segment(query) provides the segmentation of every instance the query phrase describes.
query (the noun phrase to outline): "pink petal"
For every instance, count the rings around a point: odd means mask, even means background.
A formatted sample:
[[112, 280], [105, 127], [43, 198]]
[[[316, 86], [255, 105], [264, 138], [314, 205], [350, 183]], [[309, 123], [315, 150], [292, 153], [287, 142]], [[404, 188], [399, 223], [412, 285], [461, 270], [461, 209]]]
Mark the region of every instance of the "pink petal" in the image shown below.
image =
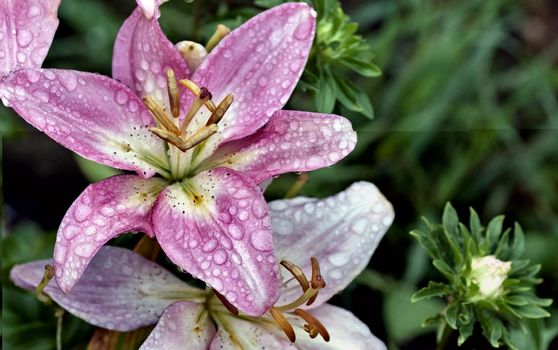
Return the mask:
[[100, 75], [66, 70], [32, 70], [24, 69], [14, 73], [0, 83], [0, 96], [10, 104], [14, 110], [28, 122], [64, 146], [89, 159], [116, 168], [135, 171], [146, 178], [167, 167], [166, 144], [147, 129], [154, 124], [149, 113], [135, 94], [123, 85], [109, 78]]
[[[305, 3], [288, 3], [268, 10], [256, 16], [225, 37], [221, 42], [207, 57], [195, 72], [192, 79], [200, 85], [208, 88], [212, 93], [215, 101], [218, 102], [228, 94], [234, 94], [234, 102], [220, 123], [225, 131], [213, 137], [207, 151], [210, 155], [215, 147], [223, 141], [237, 139], [252, 134], [269, 120], [273, 113], [282, 108], [288, 100], [301, 75], [307, 60], [314, 36], [316, 12]], [[206, 125], [207, 113], [192, 124], [194, 128]]]
[[346, 119], [340, 116], [305, 112], [289, 111], [278, 111], [261, 131], [240, 140], [230, 142], [224, 145], [212, 156], [206, 160], [206, 164], [222, 164], [248, 175], [257, 183], [283, 173], [297, 171], [308, 171], [332, 165], [346, 156], [353, 150], [356, 144], [356, 133], [352, 130], [351, 123]]
[[203, 304], [197, 304], [192, 302], [184, 301], [174, 303], [167, 308], [156, 326], [152, 332], [140, 348], [140, 350], [158, 350], [162, 349], [169, 350], [181, 350], [185, 349], [194, 350], [206, 350], [213, 338], [215, 333], [215, 327], [211, 321], [207, 314], [203, 315], [206, 311]]
[[12, 71], [22, 68], [40, 68], [48, 52], [58, 25], [57, 11], [61, 0], [18, 0], [12, 1], [0, 0], [0, 77], [8, 75]]
[[[357, 182], [339, 194], [322, 200], [318, 199], [302, 198], [274, 201], [269, 204], [278, 258], [289, 260], [300, 266], [309, 277], [311, 272], [310, 256], [317, 257], [321, 267], [321, 272], [327, 286], [321, 290], [317, 299], [313, 306], [318, 306], [346, 287], [367, 265], [379, 242], [393, 221], [394, 215], [392, 206], [373, 184], [366, 182]], [[292, 281], [283, 289], [280, 299], [280, 304], [284, 304], [296, 299], [300, 294], [300, 286]], [[284, 281], [293, 277], [283, 269]]]
[[158, 15], [159, 0], [137, 0], [136, 1], [138, 5], [142, 10], [144, 15], [147, 19], [151, 19], [155, 16], [156, 18]]
[[[231, 314], [219, 313], [217, 319], [218, 331], [209, 349], [214, 350], [257, 349], [327, 350], [386, 350], [385, 344], [373, 335], [367, 327], [351, 313], [341, 308], [326, 304], [309, 311], [322, 322], [330, 335], [330, 341], [326, 342], [319, 336], [313, 339], [303, 330], [304, 321], [290, 313], [286, 315], [296, 334], [296, 342], [292, 345], [279, 328], [275, 328], [268, 323], [251, 322], [245, 319], [237, 318]], [[274, 325], [274, 321], [267, 316], [269, 322]]]
[[72, 205], [64, 217], [58, 231], [54, 252], [55, 273], [58, 284], [63, 291], [68, 292], [78, 280], [89, 263], [98, 251], [107, 241], [124, 232], [133, 231], [141, 231], [152, 236], [152, 231], [150, 218], [151, 210], [159, 192], [166, 186], [166, 182], [158, 178], [153, 178], [146, 180], [134, 175], [121, 175], [109, 178], [88, 186]]
[[197, 278], [201, 279], [227, 298], [231, 303], [249, 315], [261, 315], [276, 302], [279, 292], [279, 280], [278, 265], [273, 248], [273, 243], [267, 205], [258, 187], [248, 177], [227, 168], [217, 168], [197, 175], [180, 183], [174, 184], [161, 193], [153, 211], [154, 230], [161, 247], [173, 262]]
[[[50, 282], [44, 290], [55, 302], [71, 313], [94, 325], [112, 330], [129, 331], [144, 326], [156, 323], [165, 308], [171, 303], [178, 299], [169, 298], [169, 295], [189, 295], [198, 294], [202, 291], [191, 287], [158, 265], [129, 250], [121, 248], [106, 246], [101, 249], [89, 265], [71, 293], [67, 294], [61, 291], [54, 282]], [[15, 266], [10, 273], [10, 277], [17, 286], [33, 291], [42, 279], [45, 264], [52, 264], [52, 260], [42, 260]]]
[[124, 23], [119, 32], [115, 42], [112, 67], [113, 77], [133, 89], [139, 97], [149, 96], [164, 104], [168, 104], [167, 81], [166, 73], [169, 68], [173, 69], [178, 79], [189, 78], [189, 72], [188, 67], [178, 51], [161, 30], [158, 22], [155, 18], [147, 19], [138, 7]]

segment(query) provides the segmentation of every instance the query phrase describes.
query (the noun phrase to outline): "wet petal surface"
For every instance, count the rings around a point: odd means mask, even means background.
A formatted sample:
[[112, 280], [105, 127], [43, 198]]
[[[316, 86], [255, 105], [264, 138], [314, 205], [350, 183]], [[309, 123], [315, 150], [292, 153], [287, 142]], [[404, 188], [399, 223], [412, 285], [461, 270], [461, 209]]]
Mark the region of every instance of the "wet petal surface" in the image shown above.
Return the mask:
[[0, 77], [7, 75], [11, 72], [21, 68], [40, 68], [47, 54], [59, 22], [57, 16], [60, 0], [0, 0]]
[[[201, 292], [191, 287], [158, 265], [127, 249], [107, 246], [102, 248], [91, 262], [70, 294], [66, 294], [60, 290], [55, 281], [51, 281], [44, 290], [54, 301], [71, 313], [94, 325], [112, 330], [129, 331], [144, 326], [156, 323], [166, 307], [183, 296]], [[45, 264], [52, 264], [52, 260], [42, 260], [15, 266], [12, 270], [10, 275], [15, 284], [23, 288], [33, 290], [38, 285], [42, 278]]]
[[247, 177], [227, 168], [217, 168], [168, 187], [160, 196], [154, 209], [152, 217], [156, 236], [163, 250], [173, 262], [197, 278], [201, 279], [224, 296], [234, 305], [248, 314], [258, 315], [263, 313], [277, 301], [279, 290], [279, 281], [278, 264], [275, 256], [267, 205], [258, 187]]
[[217, 321], [218, 325], [218, 331], [209, 349], [214, 350], [258, 349], [262, 348], [276, 350], [286, 349], [301, 350], [338, 350], [342, 349], [361, 350], [386, 350], [385, 344], [373, 335], [367, 327], [350, 312], [341, 308], [325, 304], [318, 308], [311, 310], [311, 314], [320, 320], [327, 329], [331, 339], [328, 343], [319, 336], [313, 339], [303, 330], [304, 321], [292, 315], [287, 315], [287, 319], [292, 324], [296, 334], [296, 341], [292, 344], [283, 333], [277, 328], [237, 318], [230, 314], [220, 313]]
[[28, 122], [64, 146], [86, 158], [119, 169], [135, 171], [142, 176], [149, 177], [156, 172], [164, 173], [168, 166], [165, 143], [148, 130], [153, 124], [151, 116], [137, 96], [130, 90], [119, 82], [100, 75], [66, 70], [20, 70], [0, 82], [0, 96], [10, 104], [16, 112]]
[[157, 350], [161, 349], [170, 350], [180, 350], [184, 349], [199, 350], [206, 350], [213, 338], [215, 333], [215, 328], [203, 305], [190, 302], [177, 302], [167, 307], [157, 325], [149, 336], [139, 349], [142, 350]]
[[[317, 300], [312, 306], [318, 306], [346, 287], [366, 266], [379, 243], [394, 219], [394, 213], [391, 205], [373, 184], [366, 182], [358, 182], [336, 195], [325, 199], [313, 199], [300, 197], [295, 199], [274, 201], [269, 203], [275, 242], [279, 259], [287, 259], [300, 266], [309, 277], [311, 272], [310, 257], [315, 255], [320, 263], [321, 273], [325, 280], [327, 286], [320, 291]], [[300, 287], [296, 281], [291, 281], [284, 287], [280, 299], [281, 304], [295, 300], [300, 294]], [[283, 270], [284, 281], [293, 277]]]
[[91, 260], [102, 246], [109, 240], [122, 233], [130, 231], [141, 231], [152, 236], [151, 217], [151, 210], [159, 192], [166, 186], [166, 182], [158, 177], [146, 180], [134, 175], [122, 175], [109, 178], [88, 186], [72, 205], [64, 217], [58, 231], [54, 252], [54, 258], [55, 274], [58, 284], [63, 291], [68, 292], [78, 280]]
[[171, 67], [178, 79], [184, 79], [189, 77], [189, 69], [179, 52], [163, 33], [156, 18], [147, 19], [138, 7], [124, 23], [117, 36], [114, 49], [112, 67], [113, 77], [125, 84], [133, 90], [141, 97], [148, 96], [163, 104], [168, 106], [167, 77], [166, 72]]
[[205, 161], [208, 165], [217, 164], [229, 167], [239, 171], [251, 177], [255, 182], [260, 183], [276, 175], [288, 172], [299, 171], [308, 171], [332, 165], [350, 153], [356, 145], [356, 133], [352, 130], [351, 123], [346, 119], [339, 116], [305, 112], [289, 111], [277, 111], [263, 129], [250, 136], [240, 140], [230, 142], [219, 148], [217, 152]]
[[[233, 94], [235, 101], [220, 123], [221, 131], [212, 137], [201, 159], [212, 153], [219, 144], [226, 140], [238, 139], [253, 133], [267, 122], [273, 113], [282, 108], [288, 100], [298, 81], [306, 63], [311, 45], [314, 37], [316, 12], [306, 4], [302, 3], [289, 3], [275, 7], [256, 16], [226, 36], [206, 58], [194, 73], [192, 80], [200, 85], [208, 88], [212, 93], [215, 101], [220, 101], [228, 94]], [[209, 116], [207, 110], [205, 114], [199, 114], [191, 125], [191, 130], [204, 126]]]

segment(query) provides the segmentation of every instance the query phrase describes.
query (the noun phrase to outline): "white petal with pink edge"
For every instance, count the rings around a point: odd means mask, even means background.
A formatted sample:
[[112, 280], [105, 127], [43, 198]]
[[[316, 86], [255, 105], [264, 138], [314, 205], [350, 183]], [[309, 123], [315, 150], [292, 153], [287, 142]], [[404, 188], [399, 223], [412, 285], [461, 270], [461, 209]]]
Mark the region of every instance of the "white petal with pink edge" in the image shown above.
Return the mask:
[[199, 304], [186, 301], [181, 301], [170, 305], [164, 312], [158, 323], [149, 336], [139, 349], [142, 350], [181, 350], [185, 349], [194, 350], [207, 350], [214, 336], [215, 332], [215, 328], [203, 304]]
[[[62, 292], [54, 281], [50, 282], [43, 291], [67, 311], [91, 324], [111, 330], [128, 331], [144, 326], [156, 323], [166, 307], [174, 301], [187, 297], [201, 296], [203, 291], [191, 287], [155, 263], [148, 260], [128, 249], [106, 246], [101, 249], [86, 269], [82, 277], [69, 294]], [[23, 288], [33, 291], [42, 279], [45, 265], [52, 264], [52, 260], [42, 260], [15, 266], [10, 273], [10, 277], [15, 284]]]
[[276, 303], [279, 292], [279, 280], [278, 263], [275, 256], [267, 205], [258, 186], [247, 177], [233, 170], [225, 168], [217, 168], [200, 174], [168, 187], [160, 196], [153, 211], [154, 232], [163, 250], [174, 263], [194, 276], [204, 281], [228, 299], [230, 303], [249, 315], [261, 315]]
[[91, 260], [102, 246], [109, 240], [124, 232], [133, 231], [141, 231], [152, 236], [151, 215], [151, 210], [156, 199], [161, 190], [168, 184], [160, 178], [143, 179], [134, 175], [119, 175], [101, 181], [87, 187], [71, 206], [63, 219], [58, 231], [54, 252], [54, 258], [55, 274], [58, 284], [63, 291], [68, 292], [78, 280]]
[[[274, 201], [269, 204], [278, 258], [288, 260], [300, 266], [307, 275], [311, 274], [310, 256], [315, 256], [320, 263], [321, 273], [325, 280], [327, 286], [320, 291], [317, 300], [311, 307], [318, 306], [346, 287], [367, 265], [373, 253], [394, 219], [393, 207], [372, 182], [357, 182], [344, 191], [325, 199], [314, 199], [300, 197], [295, 199]], [[296, 281], [290, 281], [284, 286], [280, 299], [281, 304], [295, 300], [300, 294], [300, 287]], [[283, 271], [284, 280], [293, 278], [287, 272]]]

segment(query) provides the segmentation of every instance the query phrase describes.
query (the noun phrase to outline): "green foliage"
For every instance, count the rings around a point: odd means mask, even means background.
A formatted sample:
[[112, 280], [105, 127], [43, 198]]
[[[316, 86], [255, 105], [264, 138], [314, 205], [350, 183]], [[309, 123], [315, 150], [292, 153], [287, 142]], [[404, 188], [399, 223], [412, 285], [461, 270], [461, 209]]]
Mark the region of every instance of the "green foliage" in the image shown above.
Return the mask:
[[352, 21], [343, 11], [340, 4], [337, 0], [315, 0], [314, 5], [318, 13], [318, 19], [315, 42], [307, 68], [304, 73], [302, 87], [314, 91], [316, 108], [322, 113], [331, 113], [336, 105], [336, 101], [340, 103], [346, 108], [372, 118], [374, 114], [373, 108], [369, 98], [365, 92], [351, 81], [350, 71], [369, 78], [379, 76], [382, 72], [373, 62], [374, 57], [368, 44], [362, 36], [357, 34], [358, 24]]
[[478, 321], [485, 337], [494, 348], [503, 343], [513, 349], [518, 348], [510, 341], [509, 328], [526, 328], [526, 320], [543, 318], [551, 316], [544, 308], [551, 304], [553, 300], [537, 298], [533, 286], [543, 281], [536, 277], [541, 265], [530, 265], [528, 260], [520, 260], [524, 249], [524, 234], [519, 224], [515, 223], [512, 241], [509, 237], [511, 230], [503, 230], [503, 216], [498, 216], [491, 220], [486, 228], [482, 226], [475, 211], [471, 209], [469, 228], [461, 223], [454, 208], [447, 203], [442, 218], [442, 224], [433, 224], [424, 218], [427, 230], [413, 230], [410, 234], [415, 237], [433, 261], [435, 268], [447, 279], [448, 283], [429, 282], [428, 286], [414, 293], [411, 300], [415, 302], [436, 297], [446, 297], [448, 304], [440, 315], [446, 323], [439, 327], [448, 327], [459, 331], [458, 345], [462, 345], [473, 332], [474, 324]]

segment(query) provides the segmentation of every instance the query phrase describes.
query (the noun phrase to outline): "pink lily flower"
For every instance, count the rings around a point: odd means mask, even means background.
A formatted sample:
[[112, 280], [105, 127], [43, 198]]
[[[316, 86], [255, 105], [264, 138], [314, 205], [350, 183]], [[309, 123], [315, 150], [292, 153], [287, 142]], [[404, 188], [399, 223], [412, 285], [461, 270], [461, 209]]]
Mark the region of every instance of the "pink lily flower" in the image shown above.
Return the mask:
[[[129, 250], [107, 246], [100, 250], [70, 294], [65, 294], [54, 284], [47, 285], [44, 292], [65, 309], [88, 322], [101, 327], [119, 331], [127, 331], [158, 322], [155, 328], [142, 346], [142, 350], [159, 349], [253, 349], [257, 348], [282, 349], [336, 349], [375, 350], [386, 349], [385, 345], [371, 333], [367, 327], [348, 311], [324, 302], [343, 289], [365, 268], [381, 239], [393, 221], [393, 208], [373, 184], [360, 181], [344, 191], [327, 199], [299, 198], [270, 202], [270, 212], [276, 241], [277, 255], [282, 259], [288, 259], [289, 263], [281, 263], [290, 269], [284, 273], [279, 304], [260, 317], [237, 314], [227, 301], [222, 302], [212, 291], [193, 288], [156, 264]], [[51, 260], [43, 260], [15, 266], [11, 272], [11, 278], [18, 286], [32, 290], [38, 285], [43, 275], [44, 267]], [[320, 264], [320, 274], [316, 274], [309, 257], [313, 255]], [[320, 279], [326, 286], [321, 289], [313, 284]], [[302, 292], [300, 281], [308, 283]], [[313, 274], [310, 283], [304, 276]], [[311, 299], [315, 300], [310, 306], [306, 305]]]
[[20, 0], [14, 1], [0, 0], [0, 79], [14, 71], [23, 68], [40, 68], [47, 54], [59, 22], [57, 16], [60, 0]]
[[[177, 265], [222, 294], [236, 307], [251, 315], [261, 315], [275, 303], [279, 295], [280, 276], [276, 261], [267, 204], [258, 185], [284, 172], [308, 171], [334, 164], [353, 150], [357, 137], [349, 121], [341, 116], [282, 110], [302, 73], [313, 40], [316, 13], [305, 3], [288, 3], [261, 13], [227, 36], [205, 59], [191, 77], [184, 59], [162, 32], [155, 17], [147, 18], [139, 7], [126, 21], [116, 39], [113, 63], [113, 79], [94, 74], [65, 70], [22, 69], [12, 74], [0, 83], [0, 95], [27, 121], [66, 147], [84, 157], [112, 167], [138, 173], [112, 177], [91, 185], [76, 199], [63, 219], [58, 232], [54, 254], [55, 277], [62, 291], [69, 292], [100, 248], [109, 240], [123, 232], [141, 231], [157, 239], [167, 256]], [[180, 91], [176, 79], [185, 87]]]

